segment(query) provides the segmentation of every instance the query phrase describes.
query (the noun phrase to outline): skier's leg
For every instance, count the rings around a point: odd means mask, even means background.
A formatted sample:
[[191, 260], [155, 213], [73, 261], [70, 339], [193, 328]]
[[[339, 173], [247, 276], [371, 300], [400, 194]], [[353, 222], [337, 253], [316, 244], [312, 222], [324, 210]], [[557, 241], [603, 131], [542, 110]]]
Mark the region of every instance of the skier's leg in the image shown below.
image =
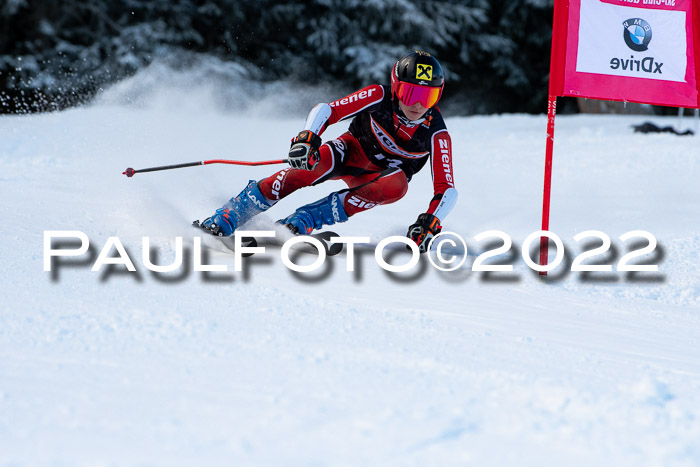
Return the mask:
[[350, 216], [378, 205], [392, 203], [402, 198], [407, 191], [408, 181], [404, 172], [398, 169], [377, 173], [367, 174], [357, 177], [341, 177], [351, 188], [332, 193], [327, 197], [299, 208], [292, 214], [286, 218], [278, 221], [297, 233], [310, 234], [314, 229], [318, 229], [323, 226], [347, 221]]
[[344, 193], [343, 204], [344, 210], [348, 217], [380, 205], [393, 203], [404, 197], [408, 189], [408, 180], [404, 172], [398, 168], [390, 171], [385, 171], [379, 174], [367, 174], [362, 176], [344, 180], [350, 188]]
[[321, 146], [320, 151], [320, 160], [315, 169], [310, 171], [301, 169], [286, 168], [271, 176], [257, 182], [251, 180], [242, 192], [216, 211], [214, 215], [204, 221], [201, 225], [215, 234], [225, 236], [231, 235], [235, 230], [256, 215], [267, 210], [280, 199], [300, 188], [322, 182], [336, 175], [337, 171], [341, 169], [344, 155], [344, 144], [336, 139]]
[[278, 222], [286, 226], [295, 233], [304, 234], [309, 234], [315, 229], [319, 229], [323, 226], [347, 221], [348, 218], [343, 207], [342, 195], [337, 192], [333, 192], [329, 196], [312, 203], [303, 206], [297, 209], [294, 213]]
[[248, 184], [239, 195], [231, 199], [220, 208], [216, 210], [215, 214], [203, 221], [201, 225], [215, 235], [226, 236], [232, 235], [236, 228], [242, 225], [256, 215], [270, 208], [273, 205], [265, 199], [258, 187], [258, 183], [251, 179]]
[[267, 200], [273, 204], [283, 198], [295, 191], [301, 188], [317, 184], [327, 180], [337, 175], [342, 166], [344, 157], [344, 144], [338, 140], [333, 140], [324, 144], [319, 148], [320, 160], [314, 170], [307, 170], [291, 168], [286, 168], [258, 182], [260, 190]]

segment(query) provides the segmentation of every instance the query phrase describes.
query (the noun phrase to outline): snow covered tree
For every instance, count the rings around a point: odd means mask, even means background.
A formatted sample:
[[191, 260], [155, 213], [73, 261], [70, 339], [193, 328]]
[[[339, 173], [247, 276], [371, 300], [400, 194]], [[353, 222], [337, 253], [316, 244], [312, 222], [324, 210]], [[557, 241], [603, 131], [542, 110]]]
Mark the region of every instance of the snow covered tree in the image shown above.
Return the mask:
[[512, 103], [517, 103], [518, 110], [528, 112], [542, 112], [546, 110], [552, 28], [553, 0], [511, 0], [507, 2], [492, 2], [489, 27], [491, 35], [482, 42], [487, 53], [481, 59], [482, 63], [487, 64], [496, 80], [489, 80], [487, 90], [499, 101], [495, 110], [512, 111], [513, 107]]
[[497, 111], [543, 111], [546, 83], [553, 0], [514, 0], [506, 3], [495, 0], [262, 0], [255, 2], [228, 0], [5, 0], [0, 6], [0, 98], [0, 110], [6, 112], [57, 109], [83, 102], [105, 85], [131, 75], [154, 60], [180, 50], [210, 54], [224, 60], [241, 61], [258, 67], [257, 77], [268, 80], [293, 79], [311, 84], [335, 81], [351, 89], [372, 82], [387, 83], [391, 64], [404, 52], [415, 49], [427, 50], [440, 59], [447, 76], [446, 95], [454, 112], [467, 113]]

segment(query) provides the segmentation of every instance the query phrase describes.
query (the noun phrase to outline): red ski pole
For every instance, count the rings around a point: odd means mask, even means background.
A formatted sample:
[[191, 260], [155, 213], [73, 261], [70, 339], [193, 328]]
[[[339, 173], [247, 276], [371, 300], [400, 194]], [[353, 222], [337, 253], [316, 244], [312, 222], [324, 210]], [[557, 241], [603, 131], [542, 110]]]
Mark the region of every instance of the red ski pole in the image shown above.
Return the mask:
[[226, 164], [237, 165], [252, 166], [269, 165], [287, 163], [288, 159], [261, 161], [252, 162], [250, 161], [222, 160], [210, 160], [171, 165], [146, 168], [136, 170], [132, 168], [128, 168], [122, 173], [128, 177], [132, 177], [135, 173], [141, 173], [190, 167], [213, 164]]

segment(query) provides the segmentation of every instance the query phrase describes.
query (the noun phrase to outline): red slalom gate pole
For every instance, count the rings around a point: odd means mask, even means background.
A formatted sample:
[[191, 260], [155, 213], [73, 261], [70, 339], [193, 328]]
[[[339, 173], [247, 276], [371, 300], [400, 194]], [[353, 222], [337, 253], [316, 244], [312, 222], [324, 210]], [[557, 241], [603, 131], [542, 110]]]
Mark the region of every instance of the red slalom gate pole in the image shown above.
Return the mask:
[[135, 173], [141, 173], [174, 169], [213, 164], [224, 164], [248, 166], [272, 165], [277, 164], [287, 163], [288, 159], [261, 161], [253, 161], [255, 162], [248, 161], [226, 160], [217, 159], [215, 160], [209, 160], [171, 165], [146, 168], [136, 170], [132, 168], [128, 168], [122, 173], [128, 177], [132, 177]]
[[[542, 216], [542, 225], [541, 230], [545, 231], [549, 231], [550, 204], [551, 188], [552, 163], [553, 159], [554, 130], [556, 112], [557, 96], [549, 95], [548, 100], [547, 140], [546, 145], [546, 154], [544, 180], [543, 205]], [[540, 240], [540, 259], [539, 263], [542, 267], [548, 264], [548, 237], [542, 236]], [[542, 277], [547, 274], [545, 270], [539, 273]]]

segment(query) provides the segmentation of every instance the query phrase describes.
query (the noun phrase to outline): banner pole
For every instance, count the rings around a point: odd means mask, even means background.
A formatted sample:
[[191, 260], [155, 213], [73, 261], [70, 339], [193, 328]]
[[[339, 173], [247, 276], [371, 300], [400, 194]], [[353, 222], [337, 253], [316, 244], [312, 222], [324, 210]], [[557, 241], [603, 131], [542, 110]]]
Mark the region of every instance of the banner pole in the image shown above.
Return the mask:
[[[551, 190], [552, 163], [553, 159], [554, 133], [557, 100], [557, 96], [549, 94], [548, 99], [547, 135], [546, 148], [546, 154], [544, 180], [542, 220], [541, 230], [545, 231], [549, 231], [550, 204]], [[540, 265], [544, 266], [548, 264], [548, 237], [543, 236], [540, 240]], [[539, 273], [542, 277], [547, 274], [545, 270]]]

